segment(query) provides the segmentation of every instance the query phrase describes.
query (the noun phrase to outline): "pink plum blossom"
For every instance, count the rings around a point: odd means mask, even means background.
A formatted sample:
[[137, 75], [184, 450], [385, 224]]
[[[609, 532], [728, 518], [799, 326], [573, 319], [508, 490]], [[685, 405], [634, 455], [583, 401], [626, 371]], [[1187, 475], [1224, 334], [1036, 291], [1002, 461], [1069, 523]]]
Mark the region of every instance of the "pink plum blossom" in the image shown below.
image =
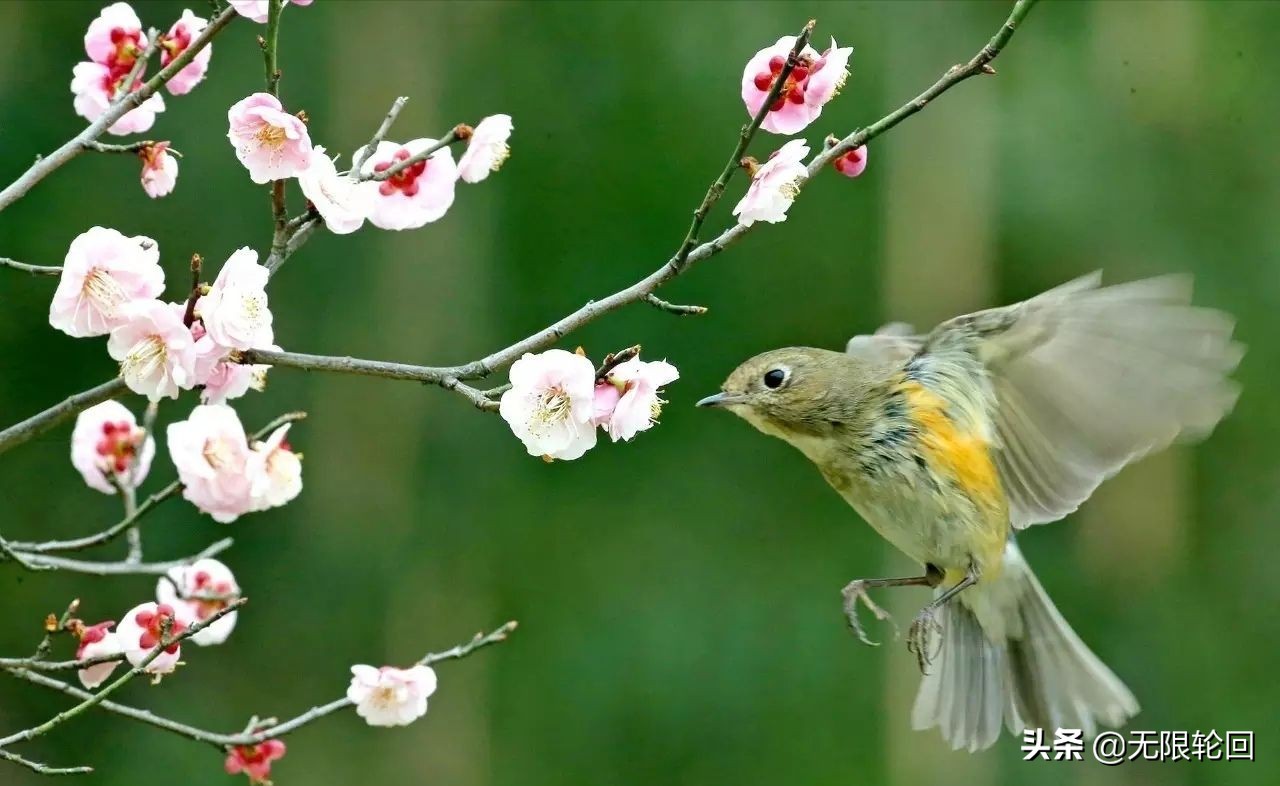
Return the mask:
[[169, 142], [163, 141], [145, 147], [138, 153], [143, 163], [141, 174], [141, 183], [145, 193], [153, 199], [165, 196], [172, 192], [175, 186], [179, 167], [177, 159], [169, 150]]
[[[234, 8], [239, 15], [257, 23], [263, 24], [268, 21], [268, 0], [228, 0], [229, 4]], [[292, 0], [293, 5], [304, 6], [310, 5], [313, 0]], [[285, 0], [284, 5], [288, 4], [289, 0]]]
[[756, 221], [775, 223], [785, 221], [786, 213], [798, 193], [800, 185], [808, 175], [803, 161], [810, 151], [804, 140], [790, 140], [753, 173], [753, 179], [746, 194], [733, 210], [742, 225], [749, 226]]
[[98, 17], [91, 22], [84, 39], [86, 53], [93, 62], [106, 66], [111, 69], [126, 72], [133, 67], [137, 58], [147, 47], [148, 41], [142, 30], [141, 20], [126, 2], [117, 2], [102, 9]]
[[511, 389], [503, 393], [498, 411], [531, 455], [567, 460], [578, 458], [596, 444], [597, 434], [593, 423], [594, 405], [595, 371], [591, 362], [585, 357], [559, 349], [552, 349], [536, 355], [527, 353], [512, 365], [510, 372]]
[[190, 389], [195, 385], [196, 357], [193, 337], [189, 328], [183, 324], [180, 307], [155, 300], [132, 303], [125, 310], [125, 323], [111, 331], [107, 349], [112, 358], [120, 361], [120, 374], [130, 389], [155, 401], [165, 397], [177, 398], [180, 390]]
[[467, 148], [459, 160], [458, 165], [459, 174], [462, 180], [468, 183], [477, 183], [487, 178], [490, 173], [498, 171], [510, 154], [510, 150], [507, 143], [513, 128], [511, 117], [505, 114], [499, 114], [484, 118], [474, 129], [468, 143]]
[[[128, 662], [135, 667], [141, 665], [156, 647], [165, 639], [167, 626], [167, 637], [171, 639], [185, 630], [187, 626], [177, 618], [174, 608], [168, 605], [148, 602], [139, 605], [128, 611], [117, 627], [116, 638]], [[158, 656], [143, 669], [149, 673], [159, 675], [171, 673], [177, 667], [180, 657], [180, 643], [176, 642], [165, 647]]]
[[49, 319], [51, 326], [73, 337], [104, 335], [125, 322], [124, 308], [132, 302], [155, 298], [164, 291], [164, 275], [159, 263], [159, 250], [154, 240], [143, 236], [127, 237], [114, 229], [93, 227], [72, 240], [65, 258], [59, 282], [50, 306]]
[[254, 509], [251, 492], [255, 465], [244, 430], [234, 409], [224, 404], [195, 406], [188, 419], [171, 424], [167, 430], [169, 453], [183, 485], [183, 496], [200, 510], [210, 515], [217, 521], [227, 523]]
[[136, 489], [146, 478], [156, 449], [154, 439], [138, 426], [133, 414], [122, 404], [112, 399], [84, 410], [77, 418], [71, 441], [71, 462], [90, 487], [107, 494], [115, 494], [119, 485]]
[[393, 727], [407, 725], [426, 713], [429, 698], [437, 688], [437, 678], [435, 672], [429, 666], [417, 665], [405, 670], [387, 666], [378, 669], [368, 665], [351, 666], [353, 677], [347, 691], [347, 698], [356, 705], [356, 712], [371, 726]]
[[[820, 55], [807, 44], [800, 53], [798, 63], [788, 76], [779, 95], [762, 121], [761, 128], [774, 133], [788, 135], [798, 133], [820, 116], [823, 106], [837, 94], [848, 75], [847, 66], [853, 48], [839, 48], [832, 38], [831, 47]], [[775, 44], [760, 51], [748, 61], [743, 73], [741, 88], [748, 115], [755, 116], [783, 69], [796, 40], [794, 36], [784, 36]]]
[[[80, 632], [80, 641], [75, 654], [76, 661], [107, 656], [116, 656], [124, 654], [116, 633], [109, 631], [115, 625], [115, 621], [105, 621], [89, 626], [85, 626]], [[108, 661], [77, 670], [82, 685], [91, 691], [105, 681], [119, 664], [119, 661]]]
[[[201, 403], [218, 404], [241, 397], [252, 389], [260, 392], [265, 389], [268, 365], [254, 365], [242, 364], [225, 358], [212, 364], [210, 372], [202, 380]], [[273, 344], [269, 349], [280, 349]]]
[[[160, 36], [160, 50], [161, 67], [166, 67], [174, 59], [183, 53], [208, 25], [208, 20], [197, 16], [188, 9], [184, 9], [182, 16], [172, 25], [168, 32]], [[191, 91], [206, 75], [212, 54], [212, 43], [208, 43], [165, 85], [172, 95], [182, 95]]]
[[[73, 77], [70, 88], [74, 95], [73, 106], [77, 114], [91, 122], [98, 120], [125, 87], [128, 72], [117, 73], [108, 66], [92, 62], [82, 62], [73, 67]], [[144, 132], [150, 129], [154, 123], [156, 114], [165, 111], [165, 104], [162, 96], [157, 93], [147, 98], [137, 107], [126, 113], [106, 130], [112, 135], [125, 135]], [[141, 88], [143, 81], [141, 75], [127, 90], [135, 91]]]
[[855, 149], [847, 152], [835, 159], [833, 163], [834, 168], [842, 174], [851, 178], [858, 177], [867, 167], [867, 146], [863, 145]]
[[657, 422], [664, 400], [660, 398], [661, 387], [678, 379], [679, 374], [676, 368], [665, 361], [646, 362], [633, 358], [618, 365], [596, 387], [594, 420], [605, 429], [613, 441], [630, 440], [639, 432], [648, 429]]
[[279, 100], [268, 93], [255, 93], [233, 105], [228, 112], [229, 128], [228, 139], [235, 148], [238, 159], [248, 169], [251, 179], [256, 183], [263, 184], [276, 180], [294, 177], [308, 166], [312, 147], [306, 126], [300, 118], [285, 112]]
[[324, 147], [318, 146], [312, 149], [309, 164], [306, 169], [298, 174], [299, 184], [304, 194], [324, 220], [328, 230], [335, 234], [348, 234], [360, 228], [371, 210], [380, 184], [371, 181], [359, 182], [337, 173], [333, 160], [326, 155]]
[[[434, 153], [427, 159], [419, 162], [378, 183], [377, 191], [368, 218], [377, 227], [389, 230], [415, 229], [441, 218], [453, 203], [458, 172], [450, 148], [444, 147]], [[423, 138], [409, 141], [403, 145], [382, 141], [361, 165], [361, 173], [367, 177], [386, 170], [398, 162], [406, 160], [436, 144], [436, 140]], [[361, 148], [354, 156], [357, 161], [366, 148]]]
[[[178, 620], [187, 626], [202, 622], [240, 597], [240, 589], [230, 569], [220, 561], [206, 557], [191, 564], [172, 568], [157, 582], [156, 595], [158, 603], [172, 607]], [[190, 640], [196, 645], [205, 646], [221, 644], [228, 638], [236, 625], [237, 611], [231, 611], [191, 636]]]
[[265, 289], [270, 275], [268, 270], [257, 262], [257, 252], [247, 247], [235, 251], [223, 266], [207, 294], [197, 300], [196, 309], [207, 335], [217, 345], [226, 349], [246, 350], [265, 347], [273, 343], [273, 319]]
[[293, 451], [286, 439], [291, 424], [285, 424], [274, 431], [266, 441], [253, 445], [252, 494], [255, 510], [263, 510], [284, 505], [299, 495], [302, 489], [302, 471], [301, 456]]
[[236, 746], [229, 750], [224, 765], [226, 773], [233, 775], [243, 773], [247, 775], [252, 785], [269, 784], [272, 763], [286, 755], [286, 745], [282, 740], [272, 739], [252, 746]]

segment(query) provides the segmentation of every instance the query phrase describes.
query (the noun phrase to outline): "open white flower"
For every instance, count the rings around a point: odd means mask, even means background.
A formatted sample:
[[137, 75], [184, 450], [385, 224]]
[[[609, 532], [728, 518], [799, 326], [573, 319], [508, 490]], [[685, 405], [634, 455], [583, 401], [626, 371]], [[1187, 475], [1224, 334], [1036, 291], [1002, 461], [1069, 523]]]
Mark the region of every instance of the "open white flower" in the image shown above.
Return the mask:
[[164, 275], [159, 263], [159, 250], [154, 240], [144, 236], [128, 237], [111, 228], [93, 227], [71, 241], [50, 308], [49, 318], [51, 326], [74, 337], [105, 335], [125, 322], [125, 307], [133, 302], [157, 298], [164, 290]]
[[[202, 622], [240, 597], [240, 589], [230, 569], [220, 561], [206, 557], [191, 564], [172, 568], [157, 581], [156, 596], [159, 603], [173, 608], [177, 620], [188, 626]], [[190, 640], [196, 645], [205, 646], [222, 644], [235, 628], [238, 611], [231, 611], [191, 636]]]
[[504, 113], [483, 118], [474, 129], [467, 148], [458, 161], [458, 170], [460, 178], [467, 183], [477, 183], [487, 178], [490, 173], [498, 171], [511, 153], [507, 142], [513, 129], [512, 118]]
[[408, 724], [427, 713], [427, 698], [437, 689], [436, 673], [428, 666], [416, 665], [406, 670], [390, 667], [375, 668], [368, 665], [355, 665], [350, 668], [353, 676], [346, 695], [356, 706], [357, 714], [372, 726], [400, 726]]
[[108, 353], [120, 363], [120, 375], [130, 389], [155, 401], [165, 397], [177, 398], [180, 390], [190, 389], [195, 385], [196, 363], [195, 343], [190, 330], [179, 315], [180, 307], [155, 300], [133, 303], [125, 308], [125, 322], [113, 330], [108, 341]]
[[[90, 626], [85, 626], [80, 633], [80, 643], [75, 653], [76, 661], [105, 656], [116, 656], [123, 653], [116, 633], [109, 630], [115, 625], [115, 621], [106, 621]], [[96, 664], [78, 670], [78, 676], [83, 686], [88, 689], [95, 688], [107, 679], [120, 662], [116, 660]]]
[[84, 410], [77, 418], [71, 441], [71, 462], [91, 488], [109, 494], [115, 494], [118, 484], [136, 488], [146, 479], [155, 451], [155, 440], [138, 425], [134, 416], [123, 404], [112, 399]]
[[591, 362], [584, 357], [559, 349], [552, 349], [536, 355], [527, 353], [512, 365], [510, 372], [512, 387], [501, 398], [499, 412], [531, 455], [568, 460], [578, 458], [595, 445], [597, 436], [593, 423], [595, 370]]
[[807, 176], [807, 170], [803, 162], [810, 150], [803, 140], [796, 139], [786, 143], [753, 173], [753, 179], [746, 194], [733, 210], [742, 225], [750, 226], [757, 221], [778, 223], [786, 220], [786, 212], [798, 194], [800, 185]]
[[348, 234], [360, 228], [371, 210], [379, 185], [374, 181], [356, 182], [349, 177], [338, 174], [334, 163], [325, 153], [325, 148], [317, 146], [311, 150], [309, 167], [298, 175], [298, 182], [304, 194], [324, 220], [327, 229], [334, 234]]
[[293, 451], [286, 439], [291, 424], [285, 424], [274, 431], [266, 441], [253, 445], [251, 494], [255, 511], [284, 505], [296, 497], [302, 490], [302, 467], [300, 455]]
[[230, 349], [246, 350], [265, 347], [274, 343], [273, 319], [265, 289], [269, 278], [269, 271], [257, 262], [257, 252], [247, 247], [235, 251], [223, 266], [208, 293], [197, 302], [197, 310], [208, 336], [218, 345]]
[[[131, 609], [117, 626], [116, 637], [121, 650], [130, 664], [136, 667], [142, 664], [156, 647], [167, 637], [171, 640], [184, 631], [187, 626], [177, 618], [173, 607], [164, 604], [144, 603]], [[160, 675], [171, 673], [179, 664], [181, 654], [179, 641], [165, 647], [144, 669], [148, 673]]]

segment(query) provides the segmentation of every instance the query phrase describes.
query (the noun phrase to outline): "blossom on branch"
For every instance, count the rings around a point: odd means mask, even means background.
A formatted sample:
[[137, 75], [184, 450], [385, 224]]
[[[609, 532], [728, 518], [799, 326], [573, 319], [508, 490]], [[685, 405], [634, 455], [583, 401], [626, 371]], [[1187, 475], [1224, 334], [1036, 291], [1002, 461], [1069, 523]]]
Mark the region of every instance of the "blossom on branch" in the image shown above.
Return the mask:
[[[174, 567], [157, 581], [156, 596], [159, 603], [173, 608], [177, 619], [188, 627], [204, 621], [240, 597], [240, 589], [230, 569], [220, 561], [205, 557], [189, 565]], [[231, 611], [191, 636], [190, 640], [197, 645], [204, 646], [222, 644], [234, 630], [238, 611]]]
[[[228, 0], [229, 5], [233, 7], [239, 15], [257, 23], [263, 24], [268, 21], [269, 0]], [[314, 0], [282, 0], [285, 6], [291, 1], [294, 5], [303, 6], [310, 5]]]
[[[368, 218], [377, 227], [389, 230], [399, 230], [419, 228], [442, 217], [453, 203], [458, 172], [451, 150], [446, 146], [435, 152], [426, 160], [420, 161], [379, 183]], [[403, 145], [385, 141], [380, 142], [361, 166], [361, 173], [366, 177], [381, 172], [435, 145], [437, 140], [422, 138], [409, 141]], [[368, 146], [358, 149], [352, 160], [358, 160]]]
[[437, 689], [437, 676], [429, 666], [417, 665], [405, 670], [387, 666], [378, 669], [368, 665], [351, 666], [353, 677], [346, 693], [348, 699], [356, 704], [356, 713], [370, 725], [387, 727], [407, 725], [427, 713], [428, 697]]
[[270, 272], [257, 262], [257, 252], [247, 247], [235, 251], [224, 265], [207, 293], [197, 301], [196, 309], [207, 335], [217, 345], [226, 349], [246, 350], [256, 348], [264, 348], [274, 342], [273, 321], [266, 292]]
[[867, 146], [863, 145], [855, 149], [848, 151], [834, 160], [832, 164], [837, 171], [846, 176], [852, 178], [858, 177], [867, 167]]
[[169, 424], [167, 431], [169, 453], [183, 485], [183, 497], [219, 522], [228, 523], [255, 509], [251, 493], [253, 482], [251, 471], [254, 464], [246, 435], [235, 410], [224, 404], [195, 406], [187, 420]]
[[233, 105], [228, 112], [229, 129], [227, 138], [235, 148], [238, 159], [248, 170], [253, 182], [263, 184], [276, 180], [294, 177], [308, 166], [311, 152], [311, 144], [305, 123], [298, 117], [284, 112], [280, 101], [269, 93], [260, 92], [251, 95]]
[[251, 746], [236, 746], [229, 750], [224, 765], [226, 772], [233, 775], [243, 773], [248, 776], [251, 784], [269, 784], [272, 763], [286, 755], [286, 746], [284, 741], [273, 739]]
[[251, 469], [252, 483], [251, 494], [255, 510], [263, 510], [284, 505], [299, 495], [302, 489], [302, 472], [301, 455], [294, 452], [285, 438], [292, 424], [285, 424], [274, 431], [265, 442], [255, 444], [252, 448], [254, 462]]
[[[197, 16], [188, 9], [184, 9], [182, 16], [172, 25], [168, 32], [159, 37], [161, 67], [166, 67], [189, 47], [194, 39], [200, 35], [208, 25], [208, 20]], [[208, 43], [165, 85], [172, 95], [182, 95], [191, 91], [206, 75], [212, 54], [212, 44]]]
[[147, 47], [149, 42], [142, 30], [142, 23], [132, 8], [126, 2], [117, 2], [102, 9], [98, 17], [91, 22], [84, 38], [86, 54], [93, 62], [101, 64], [113, 70], [126, 72], [133, 67], [137, 59]]
[[138, 153], [143, 163], [141, 174], [141, 183], [145, 193], [153, 199], [165, 196], [172, 192], [175, 186], [179, 168], [177, 159], [169, 150], [169, 142], [165, 141], [146, 146]]
[[359, 182], [338, 174], [334, 162], [325, 153], [324, 146], [313, 147], [307, 168], [298, 174], [299, 185], [304, 194], [324, 220], [328, 230], [334, 234], [348, 234], [360, 228], [371, 211], [379, 184], [371, 181]]
[[[771, 105], [760, 126], [763, 130], [784, 135], [797, 134], [820, 116], [823, 106], [835, 96], [848, 76], [847, 65], [853, 48], [839, 48], [833, 38], [830, 48], [820, 55], [806, 43], [799, 55], [797, 64], [788, 75], [777, 98]], [[749, 115], [754, 117], [763, 105], [767, 96], [779, 77], [796, 42], [796, 36], [784, 36], [773, 45], [761, 50], [749, 60], [744, 70], [741, 85], [742, 97]]]
[[596, 384], [594, 404], [594, 422], [603, 427], [613, 441], [628, 440], [657, 423], [664, 400], [660, 398], [661, 387], [680, 378], [677, 369], [665, 361], [646, 362], [633, 358], [618, 365]]
[[750, 226], [757, 221], [776, 223], [786, 221], [786, 213], [799, 191], [799, 185], [808, 174], [803, 161], [810, 151], [804, 140], [791, 140], [773, 154], [769, 160], [754, 169], [752, 182], [746, 194], [732, 211], [743, 225]]
[[119, 486], [136, 489], [146, 478], [156, 449], [154, 439], [138, 426], [133, 414], [123, 405], [112, 399], [84, 410], [77, 418], [71, 440], [71, 462], [90, 487], [107, 494], [114, 494]]
[[[148, 602], [135, 607], [127, 613], [117, 627], [116, 636], [124, 655], [131, 665], [138, 667], [163, 640], [172, 639], [183, 632], [187, 626], [177, 618], [174, 609], [168, 605]], [[171, 673], [177, 667], [181, 654], [179, 641], [167, 645], [144, 669], [148, 673], [160, 675]]]
[[159, 263], [159, 252], [155, 241], [145, 236], [127, 237], [112, 228], [92, 227], [71, 242], [63, 264], [59, 282], [50, 306], [49, 319], [51, 326], [73, 337], [105, 335], [125, 322], [124, 308], [133, 302], [158, 297], [164, 290], [164, 275]]
[[[220, 347], [215, 346], [210, 338], [204, 341], [197, 341], [197, 354], [203, 349], [211, 348], [217, 357], [211, 360], [206, 355], [197, 361], [199, 367], [197, 384], [202, 386], [200, 397], [203, 404], [217, 404], [241, 397], [252, 389], [260, 392], [265, 389], [268, 365], [252, 365], [237, 363]], [[278, 346], [273, 345], [263, 348], [279, 350]]]
[[507, 143], [513, 129], [511, 117], [504, 113], [483, 118], [473, 130], [466, 149], [458, 161], [458, 168], [461, 179], [468, 183], [477, 183], [487, 178], [490, 173], [498, 171], [510, 154], [510, 149]]
[[129, 388], [153, 401], [166, 397], [177, 398], [180, 390], [190, 389], [195, 385], [196, 356], [193, 338], [190, 330], [182, 321], [180, 304], [170, 304], [155, 300], [132, 303], [124, 309], [125, 322], [111, 332], [108, 342], [109, 355], [120, 362], [120, 374]]
[[536, 355], [527, 353], [510, 367], [511, 388], [502, 395], [499, 411], [530, 454], [547, 458], [569, 460], [578, 458], [596, 444], [597, 434], [593, 421], [594, 407], [595, 371], [591, 362], [585, 357], [559, 349], [552, 349]]
[[[84, 627], [79, 631], [80, 642], [75, 653], [76, 661], [105, 656], [115, 656], [123, 653], [117, 634], [109, 630], [115, 625], [115, 621], [104, 621], [91, 626]], [[105, 681], [119, 664], [118, 661], [108, 661], [77, 670], [80, 683], [87, 689], [93, 689]]]
[[[74, 95], [73, 106], [77, 114], [91, 122], [98, 120], [122, 91], [137, 91], [144, 84], [140, 75], [131, 85], [126, 86], [128, 73], [117, 73], [107, 66], [92, 62], [82, 62], [73, 67], [73, 77], [70, 88]], [[165, 104], [162, 96], [156, 93], [128, 112], [107, 129], [108, 134], [125, 135], [144, 132], [151, 128], [157, 114], [165, 110]]]

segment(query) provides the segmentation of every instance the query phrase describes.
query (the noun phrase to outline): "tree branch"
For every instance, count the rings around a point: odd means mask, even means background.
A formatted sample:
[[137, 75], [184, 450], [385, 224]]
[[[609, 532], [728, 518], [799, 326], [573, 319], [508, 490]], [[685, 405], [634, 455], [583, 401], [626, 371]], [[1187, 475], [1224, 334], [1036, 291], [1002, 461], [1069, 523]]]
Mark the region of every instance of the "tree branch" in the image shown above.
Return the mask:
[[24, 263], [8, 258], [0, 257], [0, 266], [5, 266], [34, 275], [45, 276], [60, 276], [62, 269], [60, 266], [41, 266]]
[[127, 389], [123, 379], [116, 378], [90, 389], [74, 395], [56, 405], [12, 426], [0, 431], [0, 453], [24, 443], [56, 426], [66, 419], [89, 407], [120, 395]]
[[86, 766], [69, 767], [65, 768], [54, 767], [30, 760], [0, 748], [0, 759], [26, 767], [41, 775], [64, 775], [87, 774], [93, 772], [93, 768]]
[[99, 562], [74, 559], [46, 554], [23, 554], [24, 565], [33, 570], [62, 570], [90, 575], [105, 576], [132, 575], [163, 575], [173, 568], [192, 564], [198, 560], [213, 557], [229, 549], [234, 543], [233, 538], [225, 538], [212, 544], [196, 554], [181, 559], [152, 563], [145, 563], [128, 559], [110, 562]]

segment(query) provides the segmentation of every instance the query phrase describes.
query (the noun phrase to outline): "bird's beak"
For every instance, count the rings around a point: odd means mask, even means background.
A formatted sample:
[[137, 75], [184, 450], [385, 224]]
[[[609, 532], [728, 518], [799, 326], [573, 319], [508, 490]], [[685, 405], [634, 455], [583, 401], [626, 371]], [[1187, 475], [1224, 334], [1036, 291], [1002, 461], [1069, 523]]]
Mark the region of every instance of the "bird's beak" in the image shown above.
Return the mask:
[[743, 403], [745, 397], [724, 392], [720, 392], [704, 398], [695, 403], [697, 407], [717, 407]]

